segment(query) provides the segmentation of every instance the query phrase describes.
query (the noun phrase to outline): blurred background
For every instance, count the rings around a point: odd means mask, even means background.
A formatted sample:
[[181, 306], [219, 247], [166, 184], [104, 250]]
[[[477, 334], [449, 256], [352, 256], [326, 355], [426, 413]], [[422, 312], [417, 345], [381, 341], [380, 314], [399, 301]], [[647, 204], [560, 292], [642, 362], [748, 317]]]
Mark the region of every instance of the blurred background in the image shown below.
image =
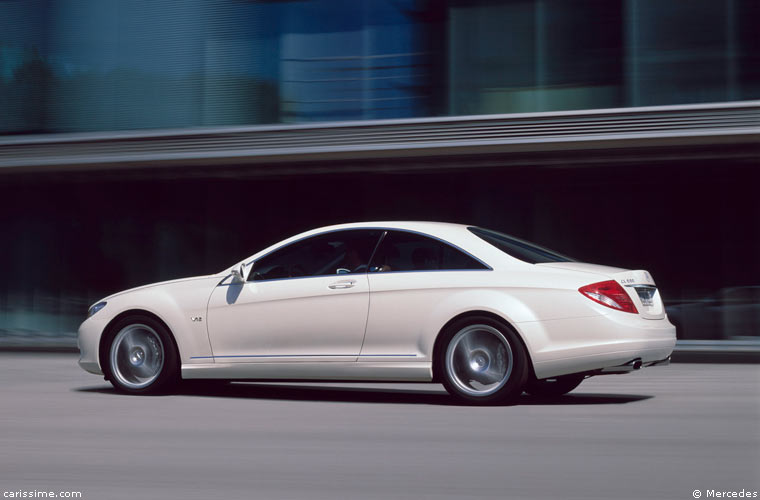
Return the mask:
[[476, 224], [522, 237], [584, 261], [651, 271], [681, 339], [757, 346], [760, 333], [760, 169], [760, 3], [755, 0], [191, 0], [0, 0], [0, 345], [75, 345], [75, 333], [90, 304], [110, 293], [151, 282], [218, 271], [295, 232], [331, 223], [385, 219], [436, 220]]

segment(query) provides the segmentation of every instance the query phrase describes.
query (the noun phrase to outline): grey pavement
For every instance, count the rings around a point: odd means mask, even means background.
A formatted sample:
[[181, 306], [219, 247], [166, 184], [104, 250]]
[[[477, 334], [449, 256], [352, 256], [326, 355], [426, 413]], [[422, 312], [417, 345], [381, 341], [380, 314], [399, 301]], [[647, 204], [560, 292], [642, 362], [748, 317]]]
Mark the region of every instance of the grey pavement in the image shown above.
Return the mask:
[[708, 499], [707, 490], [760, 492], [760, 365], [681, 364], [645, 369], [632, 374], [591, 378], [568, 396], [546, 400], [523, 396], [516, 405], [478, 408], [454, 405], [440, 386], [420, 384], [300, 384], [238, 383], [220, 387], [194, 386], [172, 396], [142, 397], [116, 394], [101, 378], [82, 372], [71, 354], [0, 353], [0, 491], [81, 491], [83, 499], [181, 498], [196, 499], [394, 499], [398, 498], [601, 499], [689, 499], [696, 488]]

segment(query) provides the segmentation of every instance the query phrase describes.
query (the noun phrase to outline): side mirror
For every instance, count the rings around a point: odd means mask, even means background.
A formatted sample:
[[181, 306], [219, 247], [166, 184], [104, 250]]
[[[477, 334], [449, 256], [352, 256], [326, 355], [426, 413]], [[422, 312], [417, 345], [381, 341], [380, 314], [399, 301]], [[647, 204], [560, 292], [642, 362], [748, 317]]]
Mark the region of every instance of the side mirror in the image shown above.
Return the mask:
[[232, 283], [236, 283], [238, 284], [245, 283], [244, 272], [244, 264], [241, 263], [239, 267], [233, 268], [231, 272], [232, 278]]

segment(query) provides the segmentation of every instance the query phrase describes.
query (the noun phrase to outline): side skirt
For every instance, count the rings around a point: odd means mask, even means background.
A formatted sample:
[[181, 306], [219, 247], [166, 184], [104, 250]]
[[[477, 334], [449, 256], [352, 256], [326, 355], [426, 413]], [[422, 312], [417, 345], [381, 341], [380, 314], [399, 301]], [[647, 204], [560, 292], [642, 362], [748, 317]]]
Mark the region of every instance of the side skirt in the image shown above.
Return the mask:
[[183, 365], [181, 371], [183, 379], [288, 380], [318, 380], [424, 382], [432, 382], [432, 364], [428, 362], [320, 362], [312, 363], [306, 362], [264, 363], [216, 363]]

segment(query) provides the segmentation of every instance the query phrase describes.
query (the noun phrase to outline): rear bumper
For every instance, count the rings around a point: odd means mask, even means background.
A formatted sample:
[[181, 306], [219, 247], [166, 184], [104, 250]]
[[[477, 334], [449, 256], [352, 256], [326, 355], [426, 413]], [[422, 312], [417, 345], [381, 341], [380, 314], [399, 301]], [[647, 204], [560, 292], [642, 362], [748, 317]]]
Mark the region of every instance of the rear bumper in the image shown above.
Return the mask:
[[670, 364], [671, 358], [669, 355], [668, 357], [662, 360], [651, 362], [644, 364], [643, 361], [639, 358], [634, 359], [622, 365], [611, 367], [603, 368], [590, 373], [590, 375], [620, 374], [629, 373], [645, 366], [647, 367], [656, 366], [666, 366]]
[[676, 342], [675, 328], [666, 318], [658, 320], [648, 320], [625, 313], [616, 313], [611, 315], [554, 322], [550, 325], [542, 324], [544, 338], [548, 340], [543, 349], [540, 348], [531, 353], [537, 378], [545, 378], [573, 373], [587, 372], [596, 374], [607, 373], [625, 373], [643, 367], [667, 364]]

